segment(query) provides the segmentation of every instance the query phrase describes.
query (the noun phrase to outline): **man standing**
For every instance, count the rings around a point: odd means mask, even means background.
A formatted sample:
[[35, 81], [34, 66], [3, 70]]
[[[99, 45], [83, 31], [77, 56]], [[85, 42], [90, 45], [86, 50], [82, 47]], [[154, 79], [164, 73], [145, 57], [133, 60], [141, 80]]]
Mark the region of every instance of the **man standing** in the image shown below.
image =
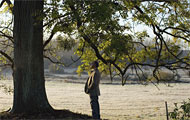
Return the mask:
[[100, 71], [99, 73], [98, 67], [99, 65], [97, 61], [93, 61], [95, 62], [92, 62], [91, 67], [92, 70], [90, 76], [89, 74], [89, 78], [87, 80], [85, 87], [85, 93], [89, 94], [90, 98], [90, 102], [92, 111], [92, 115], [93, 119], [100, 119], [100, 109], [98, 100], [98, 96], [100, 96], [100, 91], [99, 87], [100, 79], [101, 75], [100, 77]]

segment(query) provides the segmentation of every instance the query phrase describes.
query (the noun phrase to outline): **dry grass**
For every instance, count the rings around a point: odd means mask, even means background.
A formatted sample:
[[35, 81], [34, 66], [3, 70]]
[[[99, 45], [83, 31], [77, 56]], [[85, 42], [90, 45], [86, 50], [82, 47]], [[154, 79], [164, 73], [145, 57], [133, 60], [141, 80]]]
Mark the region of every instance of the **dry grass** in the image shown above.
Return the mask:
[[[173, 111], [172, 110], [174, 106], [173, 103], [177, 102], [177, 103], [181, 102], [190, 98], [190, 84], [171, 84], [172, 87], [167, 87], [166, 85], [162, 84], [159, 85], [160, 91], [153, 85], [149, 85], [145, 86], [141, 85], [129, 85], [123, 86], [119, 85], [101, 84], [100, 87], [101, 91], [100, 102], [101, 113], [101, 117], [105, 119], [117, 120], [162, 120], [166, 119], [165, 114], [165, 101], [169, 102], [168, 103], [169, 111]], [[91, 115], [91, 111], [89, 101], [89, 96], [84, 93], [83, 90], [84, 84], [68, 83], [63, 82], [65, 81], [47, 81], [46, 84], [47, 93], [49, 100], [50, 104], [56, 109], [68, 109], [74, 112]], [[6, 110], [10, 108], [12, 104], [12, 95], [6, 94], [0, 90], [0, 111]], [[0, 85], [3, 84], [11, 85], [13, 81], [0, 81]]]

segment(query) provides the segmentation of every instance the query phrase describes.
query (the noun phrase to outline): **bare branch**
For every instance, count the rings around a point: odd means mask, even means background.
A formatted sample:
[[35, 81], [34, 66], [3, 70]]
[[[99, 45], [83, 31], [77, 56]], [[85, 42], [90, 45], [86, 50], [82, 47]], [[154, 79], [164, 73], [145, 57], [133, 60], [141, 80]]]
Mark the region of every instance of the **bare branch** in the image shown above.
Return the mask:
[[53, 60], [49, 57], [44, 55], [44, 58], [48, 59], [49, 61], [55, 64], [63, 65], [65, 64], [59, 61], [55, 61]]

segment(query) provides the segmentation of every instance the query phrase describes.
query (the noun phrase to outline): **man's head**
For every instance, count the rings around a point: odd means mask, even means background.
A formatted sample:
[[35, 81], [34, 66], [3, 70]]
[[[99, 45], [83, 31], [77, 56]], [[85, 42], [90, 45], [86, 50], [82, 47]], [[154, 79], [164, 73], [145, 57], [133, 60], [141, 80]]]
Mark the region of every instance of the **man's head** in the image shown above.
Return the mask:
[[93, 61], [91, 64], [91, 68], [94, 69], [99, 67], [99, 63], [97, 61]]

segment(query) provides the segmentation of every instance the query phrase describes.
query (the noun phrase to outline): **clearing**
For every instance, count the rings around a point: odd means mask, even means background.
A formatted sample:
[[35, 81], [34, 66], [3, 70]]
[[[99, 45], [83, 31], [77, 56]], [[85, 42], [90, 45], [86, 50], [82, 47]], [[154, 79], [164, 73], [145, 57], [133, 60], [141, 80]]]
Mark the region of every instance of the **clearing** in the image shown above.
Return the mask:
[[[159, 84], [160, 91], [154, 85], [150, 85], [144, 86], [145, 85], [134, 84], [122, 86], [117, 84], [113, 85], [109, 84], [100, 84], [101, 94], [100, 99], [99, 99], [101, 111], [101, 117], [105, 119], [118, 120], [162, 120], [166, 119], [165, 113], [165, 101], [169, 102], [168, 103], [168, 107], [169, 111], [172, 111], [175, 102], [180, 103], [184, 100], [188, 100], [190, 97], [190, 84], [180, 83], [172, 83], [169, 88], [164, 84]], [[79, 113], [91, 115], [91, 110], [89, 102], [89, 97], [83, 91], [84, 84], [78, 83], [68, 83], [63, 80], [56, 79], [52, 78], [47, 78], [46, 84], [46, 88], [50, 104], [56, 109], [67, 109]], [[12, 106], [13, 96], [2, 91], [4, 91], [1, 87], [0, 94], [0, 111], [8, 110]], [[8, 86], [12, 86], [12, 80], [0, 80], [0, 85], [5, 84]]]

